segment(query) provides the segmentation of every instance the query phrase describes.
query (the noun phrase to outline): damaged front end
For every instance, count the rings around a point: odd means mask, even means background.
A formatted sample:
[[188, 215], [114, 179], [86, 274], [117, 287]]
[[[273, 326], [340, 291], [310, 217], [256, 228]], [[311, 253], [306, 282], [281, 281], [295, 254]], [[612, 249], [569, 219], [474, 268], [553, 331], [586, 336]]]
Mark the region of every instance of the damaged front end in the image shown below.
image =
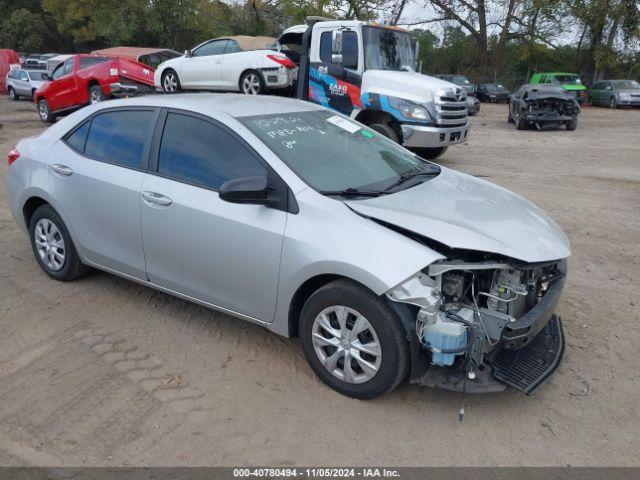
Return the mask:
[[563, 124], [574, 121], [580, 110], [579, 104], [572, 98], [568, 98], [550, 95], [529, 95], [523, 102], [524, 119], [529, 123], [534, 124], [538, 130], [545, 130], [557, 128]]
[[412, 382], [456, 391], [479, 392], [500, 391], [508, 385], [529, 395], [556, 369], [562, 358], [564, 341], [560, 319], [554, 313], [564, 284], [566, 272], [566, 260], [527, 264], [511, 259], [494, 259], [483, 257], [474, 259], [437, 261], [386, 293], [391, 305], [406, 318], [409, 310], [413, 316], [415, 332], [410, 331], [409, 339], [412, 344]]

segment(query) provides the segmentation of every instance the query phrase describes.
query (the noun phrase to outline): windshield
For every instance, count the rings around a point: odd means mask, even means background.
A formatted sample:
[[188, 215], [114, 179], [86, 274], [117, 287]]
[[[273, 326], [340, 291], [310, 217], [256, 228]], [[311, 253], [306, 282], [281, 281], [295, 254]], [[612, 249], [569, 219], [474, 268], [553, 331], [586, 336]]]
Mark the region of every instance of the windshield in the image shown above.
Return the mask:
[[471, 84], [470, 83], [470, 81], [464, 76], [456, 75], [454, 75], [449, 78], [451, 82], [462, 86]]
[[619, 90], [628, 89], [640, 89], [640, 85], [638, 82], [631, 80], [617, 80], [619, 81], [614, 81], [613, 84], [614, 88]]
[[371, 130], [332, 112], [322, 110], [243, 117], [238, 119], [264, 143], [302, 179], [313, 188], [320, 191], [340, 191], [352, 188], [382, 189], [390, 186], [396, 182], [400, 176], [423, 171], [439, 171], [439, 167], [420, 158], [383, 136]]
[[415, 54], [413, 44], [411, 37], [408, 33], [387, 28], [371, 27], [363, 28], [365, 63], [366, 69], [405, 71], [414, 71]]
[[555, 80], [560, 83], [567, 84], [581, 84], [581, 82], [580, 78], [576, 75], [555, 75]]

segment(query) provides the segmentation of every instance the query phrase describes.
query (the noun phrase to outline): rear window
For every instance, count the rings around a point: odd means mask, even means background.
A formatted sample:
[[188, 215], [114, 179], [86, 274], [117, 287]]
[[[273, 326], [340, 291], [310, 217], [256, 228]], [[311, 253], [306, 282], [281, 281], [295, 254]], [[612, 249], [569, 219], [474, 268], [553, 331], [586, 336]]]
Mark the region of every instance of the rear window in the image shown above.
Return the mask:
[[80, 60], [79, 69], [83, 69], [89, 67], [102, 63], [112, 60], [108, 57], [81, 57]]
[[125, 110], [107, 112], [98, 114], [93, 117], [87, 137], [84, 154], [94, 159], [130, 168], [140, 168], [142, 155], [149, 128], [154, 112], [150, 110]]

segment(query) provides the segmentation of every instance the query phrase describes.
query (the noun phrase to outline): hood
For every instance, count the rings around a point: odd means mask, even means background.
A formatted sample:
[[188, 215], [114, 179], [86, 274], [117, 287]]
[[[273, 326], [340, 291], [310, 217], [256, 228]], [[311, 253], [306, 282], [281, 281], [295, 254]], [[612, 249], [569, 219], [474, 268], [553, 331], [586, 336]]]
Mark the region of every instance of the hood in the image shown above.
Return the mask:
[[442, 167], [440, 175], [419, 185], [394, 194], [360, 201], [346, 201], [347, 205], [359, 214], [394, 225], [444, 244], [451, 248], [488, 252], [510, 257], [529, 263], [561, 259], [570, 255], [569, 241], [558, 225], [542, 210], [523, 198], [505, 189], [480, 179]]
[[561, 85], [565, 90], [570, 91], [577, 91], [586, 90], [586, 86], [578, 84], [563, 84]]
[[415, 72], [380, 70], [365, 70], [362, 77], [362, 92], [374, 93], [408, 99], [417, 103], [424, 103], [430, 101], [433, 97], [432, 92], [436, 90], [459, 90], [465, 92], [464, 88], [450, 82]]

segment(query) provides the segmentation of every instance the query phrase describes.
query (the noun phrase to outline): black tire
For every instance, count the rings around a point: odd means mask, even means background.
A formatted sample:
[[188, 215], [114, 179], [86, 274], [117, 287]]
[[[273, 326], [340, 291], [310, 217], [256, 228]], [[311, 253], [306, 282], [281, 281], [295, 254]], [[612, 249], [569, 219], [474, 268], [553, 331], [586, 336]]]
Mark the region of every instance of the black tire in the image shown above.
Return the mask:
[[167, 69], [162, 75], [162, 88], [164, 92], [169, 94], [176, 93], [180, 92], [182, 90], [181, 85], [178, 74], [172, 69]]
[[89, 90], [89, 104], [100, 103], [108, 99], [104, 93], [99, 85], [92, 85]]
[[617, 102], [616, 97], [611, 97], [610, 100], [609, 105], [611, 109], [617, 109], [618, 107], [618, 106]]
[[261, 74], [254, 70], [248, 70], [241, 75], [239, 82], [239, 88], [241, 93], [249, 95], [258, 95], [266, 93], [266, 88], [264, 80]]
[[574, 116], [571, 121], [570, 121], [566, 123], [566, 127], [568, 131], [572, 131], [576, 130], [578, 121], [577, 116]]
[[[55, 210], [50, 205], [46, 204], [36, 209], [31, 219], [29, 227], [30, 238], [33, 252], [36, 259], [41, 268], [52, 278], [61, 281], [71, 281], [85, 274], [88, 269], [81, 261], [78, 255], [72, 240], [64, 223]], [[57, 269], [51, 268], [45, 261], [39, 252], [39, 247], [36, 243], [36, 231], [38, 224], [41, 220], [45, 220], [53, 224], [59, 233], [55, 238], [62, 237], [64, 247], [62, 250], [64, 257], [61, 267]]]
[[16, 101], [20, 98], [19, 97], [13, 88], [14, 87], [9, 87], [8, 90], [8, 92], [10, 100], [15, 101]]
[[527, 128], [527, 124], [526, 120], [523, 119], [525, 112], [521, 111], [517, 118], [516, 125], [517, 130], [524, 130]]
[[[299, 330], [304, 353], [311, 367], [324, 383], [338, 392], [350, 397], [362, 399], [371, 399], [385, 394], [393, 390], [407, 375], [409, 368], [409, 347], [404, 329], [396, 315], [381, 299], [362, 286], [349, 280], [341, 279], [332, 282], [317, 290], [306, 302], [301, 312]], [[362, 383], [349, 383], [333, 375], [323, 364], [315, 350], [313, 343], [313, 328], [316, 317], [324, 310], [336, 305], [347, 307], [363, 315], [376, 332], [380, 346], [381, 356], [379, 368], [372, 378]], [[371, 335], [370, 330], [364, 330], [364, 334]], [[344, 356], [342, 369], [344, 373]], [[340, 367], [339, 360], [336, 368]]]
[[49, 108], [48, 104], [45, 99], [40, 99], [38, 102], [38, 114], [41, 120], [46, 123], [53, 123], [56, 119], [56, 115], [51, 112]]
[[373, 130], [392, 140], [397, 143], [399, 142], [399, 136], [393, 128], [387, 124], [373, 124], [368, 126]]
[[33, 99], [34, 98], [35, 98], [36, 89], [32, 89], [31, 95]]
[[429, 160], [434, 160], [442, 156], [446, 152], [448, 147], [438, 147], [434, 148], [412, 148], [411, 150], [419, 156], [424, 159]]

